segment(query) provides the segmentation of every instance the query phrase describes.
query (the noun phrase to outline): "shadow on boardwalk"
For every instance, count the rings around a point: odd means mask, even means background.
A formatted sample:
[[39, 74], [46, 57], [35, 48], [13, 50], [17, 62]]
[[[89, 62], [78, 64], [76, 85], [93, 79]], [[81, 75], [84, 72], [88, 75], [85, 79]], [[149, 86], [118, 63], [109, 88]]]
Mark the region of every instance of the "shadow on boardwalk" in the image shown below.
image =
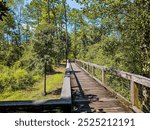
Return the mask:
[[[78, 113], [85, 112], [92, 113], [90, 112], [95, 112], [97, 111], [93, 111], [91, 107], [89, 105], [90, 103], [95, 101], [98, 100], [97, 95], [88, 94], [90, 95], [85, 95], [80, 83], [80, 82], [76, 74], [76, 73], [80, 73], [82, 71], [77, 71], [73, 70], [73, 68], [71, 68], [72, 70], [72, 73], [77, 83], [77, 85], [72, 85], [72, 89], [73, 105], [73, 112]], [[105, 112], [102, 110], [98, 110], [101, 111], [103, 113]]]
[[92, 78], [80, 68], [74, 63], [71, 63], [72, 71], [71, 79], [72, 97], [72, 112], [79, 113], [83, 113], [81, 112], [88, 113], [94, 112], [103, 113], [109, 113], [107, 112], [114, 113], [122, 113], [131, 112], [131, 110], [127, 109], [114, 95], [107, 90], [101, 85]]

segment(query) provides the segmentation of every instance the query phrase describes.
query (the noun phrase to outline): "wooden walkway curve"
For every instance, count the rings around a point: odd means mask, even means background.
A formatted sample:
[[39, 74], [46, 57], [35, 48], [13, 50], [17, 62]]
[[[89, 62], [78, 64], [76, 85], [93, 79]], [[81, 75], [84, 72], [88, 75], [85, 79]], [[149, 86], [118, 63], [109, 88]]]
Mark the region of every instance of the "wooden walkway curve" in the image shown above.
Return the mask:
[[75, 63], [71, 63], [72, 72], [71, 77], [71, 82], [72, 96], [72, 100], [73, 106], [72, 111], [75, 112], [79, 113], [82, 112], [92, 112], [109, 113], [126, 113], [133, 112], [124, 105], [123, 105], [116, 97], [101, 85], [97, 82], [85, 72]]

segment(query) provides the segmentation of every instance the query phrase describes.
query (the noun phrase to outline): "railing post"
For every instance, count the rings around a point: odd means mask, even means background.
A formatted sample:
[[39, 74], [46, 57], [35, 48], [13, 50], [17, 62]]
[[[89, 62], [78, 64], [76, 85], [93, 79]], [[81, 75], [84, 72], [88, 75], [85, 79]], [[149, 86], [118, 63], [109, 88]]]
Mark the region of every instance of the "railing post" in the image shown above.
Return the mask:
[[105, 84], [105, 72], [103, 68], [102, 71], [102, 83]]
[[138, 89], [135, 82], [131, 80], [130, 86], [131, 85], [130, 87], [131, 91], [130, 92], [131, 98], [131, 102], [132, 106], [134, 106], [138, 107]]
[[92, 67], [92, 74], [94, 77], [94, 66], [90, 66]]
[[89, 66], [87, 62], [87, 72], [89, 72]]

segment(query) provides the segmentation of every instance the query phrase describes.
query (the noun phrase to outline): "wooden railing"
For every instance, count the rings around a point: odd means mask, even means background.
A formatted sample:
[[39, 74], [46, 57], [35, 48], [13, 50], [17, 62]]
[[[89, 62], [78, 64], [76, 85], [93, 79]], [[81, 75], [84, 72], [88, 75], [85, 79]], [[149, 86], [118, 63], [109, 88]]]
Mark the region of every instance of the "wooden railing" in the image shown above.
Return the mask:
[[[115, 93], [117, 97], [118, 97], [126, 103], [130, 108], [136, 112], [143, 112], [142, 110], [137, 107], [138, 101], [138, 97], [139, 91], [137, 85], [138, 84], [139, 84], [145, 87], [144, 91], [143, 92], [143, 96], [145, 99], [143, 99], [143, 104], [144, 102], [144, 100], [146, 100], [150, 105], [149, 96], [146, 90], [147, 89], [148, 89], [150, 90], [150, 79], [142, 76], [126, 72], [117, 70], [115, 69], [110, 68], [103, 66], [98, 65], [86, 62], [79, 60], [75, 60], [75, 62], [87, 72], [96, 80], [103, 85], [107, 89], [113, 93]], [[108, 73], [114, 76], [120, 77], [129, 81], [130, 81], [130, 100], [128, 100], [118, 93], [115, 92], [106, 82], [106, 73]], [[101, 70], [101, 79], [98, 79], [95, 75], [95, 69], [97, 69]]]
[[70, 75], [71, 70], [71, 66], [69, 61], [68, 59], [65, 73], [64, 80], [61, 93], [61, 100], [64, 100], [66, 103], [71, 104], [72, 103], [71, 96], [71, 88], [70, 79], [71, 73]]
[[60, 99], [52, 100], [28, 100], [6, 101], [0, 101], [0, 112], [42, 112], [45, 110], [43, 109], [48, 109], [48, 112], [71, 112], [71, 106], [72, 102], [71, 97], [71, 93], [70, 76], [70, 72], [71, 66], [68, 60], [67, 63], [66, 70], [65, 72], [64, 79], [63, 83], [62, 88]]

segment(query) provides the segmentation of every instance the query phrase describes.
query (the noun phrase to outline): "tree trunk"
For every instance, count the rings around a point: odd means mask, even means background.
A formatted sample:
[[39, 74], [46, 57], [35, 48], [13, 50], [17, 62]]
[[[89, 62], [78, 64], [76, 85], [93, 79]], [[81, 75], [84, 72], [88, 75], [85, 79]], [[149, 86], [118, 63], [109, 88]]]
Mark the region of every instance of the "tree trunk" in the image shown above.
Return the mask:
[[65, 20], [66, 34], [66, 62], [67, 64], [68, 54], [68, 30], [67, 21], [68, 23], [67, 18], [67, 14], [66, 5], [66, 1], [63, 2], [63, 3], [65, 14]]
[[45, 61], [44, 68], [44, 90], [43, 88], [44, 92], [45, 97], [47, 95], [46, 88], [46, 73], [47, 63]]
[[47, 11], [48, 15], [48, 22], [50, 25], [50, 0], [47, 0], [47, 4], [48, 10], [47, 9], [48, 13]]

